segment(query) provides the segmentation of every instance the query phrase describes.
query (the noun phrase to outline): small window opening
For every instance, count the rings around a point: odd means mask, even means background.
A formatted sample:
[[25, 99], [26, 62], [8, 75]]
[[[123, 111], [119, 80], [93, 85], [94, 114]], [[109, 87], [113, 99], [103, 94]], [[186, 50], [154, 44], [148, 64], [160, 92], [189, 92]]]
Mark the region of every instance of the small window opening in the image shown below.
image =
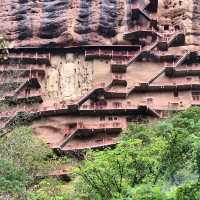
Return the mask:
[[115, 108], [118, 108], [122, 106], [121, 102], [114, 102], [113, 105]]
[[174, 93], [174, 97], [178, 97], [179, 95], [178, 90], [175, 90]]
[[175, 28], [175, 30], [180, 30], [180, 26], [178, 25], [176, 25]]
[[100, 119], [100, 121], [105, 121], [105, 116], [101, 116]]
[[192, 93], [192, 97], [194, 101], [199, 101], [200, 99], [200, 91], [195, 91], [193, 92]]
[[110, 116], [108, 119], [111, 121], [114, 119]]
[[164, 30], [166, 30], [164, 31], [169, 30], [169, 25], [164, 25]]

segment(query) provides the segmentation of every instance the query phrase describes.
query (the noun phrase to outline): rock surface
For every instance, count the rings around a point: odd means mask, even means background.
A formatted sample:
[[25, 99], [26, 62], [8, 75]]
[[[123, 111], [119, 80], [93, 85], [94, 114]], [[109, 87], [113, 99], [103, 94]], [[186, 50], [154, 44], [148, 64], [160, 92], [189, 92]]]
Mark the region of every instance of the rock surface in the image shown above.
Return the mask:
[[[39, 47], [43, 46], [54, 47], [63, 47], [83, 44], [119, 44], [124, 43], [122, 35], [126, 27], [126, 20], [128, 15], [129, 5], [127, 0], [2, 0], [0, 3], [1, 10], [0, 15], [0, 24], [1, 28], [0, 33], [4, 35], [10, 43], [10, 47], [17, 47], [28, 46]], [[160, 21], [168, 21], [173, 24], [182, 24], [187, 34], [187, 43], [193, 45], [199, 45], [200, 14], [199, 10], [200, 4], [198, 0], [191, 0], [187, 1], [179, 0], [160, 0], [159, 3], [158, 16]]]
[[[157, 13], [157, 0], [139, 0], [142, 6], [151, 4], [152, 10], [146, 9], [143, 15], [135, 9], [131, 16], [131, 0], [1, 0], [0, 23], [1, 27], [0, 32], [10, 45], [9, 58], [2, 61], [0, 67], [2, 71], [0, 78], [3, 86], [12, 83], [12, 88], [3, 89], [4, 101], [9, 97], [13, 97], [11, 102], [18, 100], [19, 107], [10, 106], [2, 115], [0, 125], [6, 127], [5, 124], [14, 123], [16, 110], [33, 114], [33, 118], [42, 117], [38, 120], [35, 120], [32, 125], [35, 134], [49, 144], [51, 148], [63, 148], [60, 142], [66, 142], [66, 136], [80, 132], [81, 133], [84, 126], [89, 130], [90, 135], [83, 133], [83, 137], [77, 137], [68, 142], [64, 151], [79, 149], [100, 147], [116, 143], [118, 133], [117, 129], [126, 127], [129, 122], [138, 122], [151, 120], [158, 117], [168, 117], [169, 112], [185, 109], [192, 105], [199, 105], [200, 95], [199, 87], [200, 83], [199, 75], [200, 67], [197, 63], [200, 55], [195, 52], [199, 47], [199, 15], [200, 4], [198, 0], [159, 0], [159, 7]], [[132, 33], [129, 29], [141, 27], [144, 31], [132, 32], [137, 35], [124, 41], [123, 37], [125, 32]], [[106, 45], [101, 47], [77, 47], [70, 51], [63, 48], [55, 49], [53, 47], [68, 47], [75, 45]], [[159, 24], [159, 35], [148, 28], [157, 29], [157, 24], [153, 17], [157, 17]], [[52, 47], [52, 49], [37, 49], [32, 48], [14, 49], [16, 47]], [[9, 72], [21, 70], [27, 73], [9, 74]], [[171, 32], [175, 39], [170, 41], [161, 39], [168, 39]], [[125, 44], [141, 44], [141, 48], [137, 46], [125, 46]], [[36, 104], [27, 102], [30, 98], [35, 99]], [[107, 135], [107, 129], [112, 130], [115, 134]], [[113, 44], [123, 44], [124, 46], [108, 46]], [[17, 78], [23, 78], [27, 76], [25, 81]], [[176, 33], [178, 28], [181, 32]], [[185, 34], [181, 34], [184, 29]], [[93, 134], [95, 129], [97, 134]]]
[[182, 0], [160, 0], [159, 3], [159, 14], [158, 14], [161, 20], [165, 21], [169, 21], [171, 24], [175, 25], [179, 25], [183, 26], [184, 29], [186, 34], [186, 43], [189, 45], [193, 45], [197, 46], [199, 45], [200, 25], [200, 11], [199, 13], [200, 7], [200, 1], [198, 0], [190, 0], [186, 1]]
[[48, 0], [5, 0], [0, 2], [1, 11], [0, 14], [0, 23], [1, 29], [0, 34], [3, 34], [10, 42], [10, 47], [29, 46], [35, 46], [33, 47], [43, 46], [60, 47], [80, 44], [111, 43], [110, 38], [114, 38], [119, 32], [118, 30], [122, 23], [124, 12], [125, 0]]

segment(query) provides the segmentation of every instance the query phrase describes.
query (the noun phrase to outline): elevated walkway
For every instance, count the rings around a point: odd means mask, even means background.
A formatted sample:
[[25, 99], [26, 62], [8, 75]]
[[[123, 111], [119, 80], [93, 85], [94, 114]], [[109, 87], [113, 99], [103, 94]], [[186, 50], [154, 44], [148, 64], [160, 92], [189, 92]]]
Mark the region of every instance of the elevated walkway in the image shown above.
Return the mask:
[[45, 73], [45, 69], [44, 68], [40, 68], [32, 66], [31, 68], [27, 67], [23, 68], [11, 66], [9, 67], [0, 67], [0, 74], [14, 74], [18, 75], [18, 74], [22, 76], [27, 76], [28, 74], [28, 76], [32, 74], [32, 73], [37, 74], [44, 77]]
[[159, 83], [155, 84], [155, 83], [150, 85], [147, 83], [140, 84], [140, 85], [135, 87], [134, 91], [137, 92], [150, 92], [154, 91], [155, 92], [168, 91], [172, 91], [176, 90], [181, 91], [185, 91], [189, 90], [189, 91], [193, 90], [197, 90], [200, 89], [200, 83], [195, 82], [193, 83], [187, 83], [187, 81], [184, 82], [186, 83], [181, 83], [175, 84], [171, 83]]
[[[163, 74], [165, 73], [167, 76], [171, 76], [171, 78], [174, 74], [175, 77], [178, 76], [184, 75], [184, 69], [182, 70], [175, 70], [181, 65], [182, 65], [187, 58], [190, 54], [191, 53], [188, 49], [178, 60], [173, 66], [174, 67], [168, 66], [164, 66], [164, 68], [149, 81], [148, 80], [148, 84], [151, 84]], [[190, 71], [191, 74], [195, 74], [198, 70], [197, 71], [193, 72], [195, 71]]]
[[180, 46], [185, 44], [185, 32], [181, 30], [179, 30], [171, 33], [169, 32], [168, 34], [164, 33], [162, 36], [162, 37], [159, 41], [158, 45], [158, 49], [162, 51], [167, 51], [169, 47]]
[[196, 67], [195, 66], [189, 67], [177, 67], [179, 68], [172, 67], [168, 66], [170, 67], [166, 67], [165, 70], [165, 75], [169, 77], [177, 77], [192, 76], [200, 76], [200, 66]]
[[[91, 124], [80, 122], [78, 122], [76, 123], [76, 127], [66, 133], [66, 138], [60, 143], [56, 149], [59, 151], [63, 151], [65, 152], [71, 150], [80, 150], [79, 145], [73, 148], [68, 145], [69, 141], [76, 137], [82, 137], [86, 138], [84, 139], [93, 137], [95, 134], [102, 133], [106, 132], [107, 134], [112, 133], [118, 133], [118, 134], [123, 130], [121, 129], [126, 128], [127, 125], [126, 124], [121, 122], [122, 121], [115, 121], [113, 122], [100, 122], [93, 124], [91, 122]], [[97, 141], [93, 141], [95, 142], [91, 145], [97, 147]], [[103, 143], [105, 144], [99, 146], [103, 147], [101, 146], [106, 146], [109, 144]], [[116, 144], [114, 143], [111, 143], [108, 145], [112, 144]]]
[[26, 54], [22, 52], [20, 54], [16, 53], [10, 53], [7, 59], [6, 60], [2, 59], [0, 61], [1, 66], [3, 64], [8, 64], [9, 66], [10, 62], [13, 64], [20, 64], [18, 63], [25, 64], [33, 64], [44, 65], [42, 64], [49, 66], [51, 65], [50, 61], [51, 59], [50, 54], [46, 55], [48, 54], [39, 54], [36, 52], [34, 57], [32, 54], [30, 54], [26, 53]]
[[118, 58], [123, 59], [127, 59], [133, 56], [134, 52], [135, 51], [118, 51], [108, 50], [104, 50], [98, 49], [100, 50], [85, 50], [85, 56], [86, 60], [93, 59], [99, 59], [97, 58], [104, 59], [114, 59]]
[[157, 37], [159, 38], [163, 37], [162, 36], [159, 32], [152, 28], [153, 29], [150, 29], [142, 27], [134, 27], [134, 28], [129, 30], [129, 31], [124, 33], [124, 39], [127, 40], [132, 40], [137, 39], [141, 37], [146, 38], [144, 37], [152, 36], [150, 37], [154, 38], [154, 41]]

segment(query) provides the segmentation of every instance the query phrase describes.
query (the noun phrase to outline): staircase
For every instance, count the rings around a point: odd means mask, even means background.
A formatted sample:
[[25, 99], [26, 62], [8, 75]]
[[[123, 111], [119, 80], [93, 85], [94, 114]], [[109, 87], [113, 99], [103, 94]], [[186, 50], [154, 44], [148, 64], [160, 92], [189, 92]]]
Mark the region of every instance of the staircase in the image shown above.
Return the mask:
[[163, 74], [164, 74], [165, 70], [165, 68], [163, 69], [154, 77], [147, 83], [150, 84], [153, 82], [159, 77]]
[[188, 55], [189, 57], [190, 53], [190, 50], [187, 50], [184, 54], [178, 61], [175, 65], [175, 68], [179, 66], [184, 62]]
[[67, 143], [78, 131], [79, 130], [77, 126], [75, 129], [71, 131], [72, 132], [68, 134], [70, 135], [66, 136], [66, 137], [58, 146], [57, 148], [60, 149], [62, 149]]
[[157, 38], [156, 42], [155, 42], [151, 45], [150, 46], [146, 46], [140, 49], [127, 63], [127, 67], [128, 66], [137, 60], [139, 56], [145, 52], [148, 52], [155, 48], [158, 44], [158, 40]]
[[179, 31], [175, 33], [168, 42], [168, 46], [169, 48], [174, 41], [175, 40], [176, 40], [179, 35], [184, 34], [184, 32], [180, 31]]

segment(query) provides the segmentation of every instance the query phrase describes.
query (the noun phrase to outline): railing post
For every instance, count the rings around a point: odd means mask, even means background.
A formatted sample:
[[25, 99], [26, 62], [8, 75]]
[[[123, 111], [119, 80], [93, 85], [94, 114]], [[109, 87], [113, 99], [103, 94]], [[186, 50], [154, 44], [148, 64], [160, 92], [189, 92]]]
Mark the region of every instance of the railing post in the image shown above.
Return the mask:
[[30, 67], [29, 79], [31, 79], [32, 75], [31, 66]]

